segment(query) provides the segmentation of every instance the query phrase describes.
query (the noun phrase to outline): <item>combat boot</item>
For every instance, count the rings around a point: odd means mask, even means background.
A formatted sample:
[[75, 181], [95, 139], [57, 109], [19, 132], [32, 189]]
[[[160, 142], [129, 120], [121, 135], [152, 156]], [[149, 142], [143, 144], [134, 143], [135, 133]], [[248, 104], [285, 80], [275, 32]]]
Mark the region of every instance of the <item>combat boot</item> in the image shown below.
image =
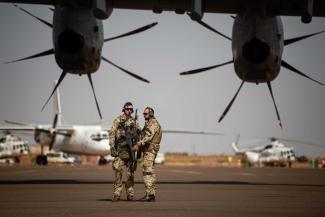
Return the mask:
[[133, 201], [134, 199], [135, 198], [131, 195], [127, 195], [127, 201]]
[[147, 202], [154, 202], [155, 200], [155, 195], [145, 195], [144, 197], [140, 199], [140, 201]]
[[118, 195], [113, 195], [112, 200], [112, 202], [116, 202], [120, 201], [120, 196]]
[[155, 195], [149, 195], [149, 200], [146, 201], [150, 202], [154, 202], [155, 200]]

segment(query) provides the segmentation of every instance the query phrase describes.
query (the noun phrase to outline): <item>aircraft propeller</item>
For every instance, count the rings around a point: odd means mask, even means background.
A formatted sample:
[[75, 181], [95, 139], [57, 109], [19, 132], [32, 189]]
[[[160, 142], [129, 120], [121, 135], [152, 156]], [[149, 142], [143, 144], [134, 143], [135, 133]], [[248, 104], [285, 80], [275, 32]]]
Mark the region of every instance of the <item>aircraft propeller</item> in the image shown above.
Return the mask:
[[[234, 59], [229, 61], [215, 65], [196, 69], [185, 71], [180, 73], [180, 75], [188, 75], [200, 73], [206, 71], [226, 65], [232, 63], [234, 63]], [[318, 81], [310, 77], [292, 66], [283, 60], [281, 62], [281, 66], [302, 76], [323, 86], [325, 86], [324, 83]], [[287, 39], [283, 41], [284, 45], [285, 46], [316, 35], [320, 34], [325, 32], [325, 31], [321, 31], [315, 33], [301, 36], [289, 39]], [[237, 96], [243, 85], [244, 81], [243, 81], [232, 99], [220, 117], [218, 121], [220, 123], [226, 115], [230, 109]], [[199, 20], [195, 21], [204, 27], [230, 41], [232, 40], [231, 38], [218, 31], [201, 20]], [[282, 128], [282, 124], [277, 106], [275, 102], [270, 80], [267, 83], [269, 91], [271, 95], [273, 103], [275, 108], [278, 121], [278, 125]], [[190, 16], [189, 12], [186, 14]], [[235, 19], [235, 18], [236, 17], [232, 16], [231, 17]]]
[[[110, 41], [120, 38], [126, 37], [129, 36], [148, 30], [158, 24], [159, 23], [156, 22], [149, 24], [131, 31], [117, 36], [105, 39], [104, 38], [104, 43]], [[106, 62], [112, 65], [120, 70], [137, 79], [144, 82], [149, 83], [150, 83], [150, 81], [117, 65], [111, 61], [106, 58], [102, 56], [101, 58]], [[23, 58], [7, 62], [5, 64], [17, 62], [24, 60], [36, 58], [54, 54], [55, 53], [54, 49], [50, 49], [46, 51], [45, 51]], [[66, 75], [70, 71], [68, 70], [63, 70], [63, 71], [60, 76], [59, 80], [55, 87], [51, 93], [50, 96], [42, 108], [42, 112], [46, 106], [57, 88], [60, 84]], [[90, 83], [95, 100], [96, 105], [98, 113], [100, 117], [101, 120], [103, 118], [102, 117], [98, 101], [95, 92], [93, 83], [92, 78], [90, 73], [87, 74]], [[15, 4], [13, 5], [25, 13], [33, 17], [41, 22], [51, 28], [53, 28], [52, 24], [34, 15], [28, 11], [22, 8]], [[53, 12], [53, 9], [49, 9], [52, 10]]]

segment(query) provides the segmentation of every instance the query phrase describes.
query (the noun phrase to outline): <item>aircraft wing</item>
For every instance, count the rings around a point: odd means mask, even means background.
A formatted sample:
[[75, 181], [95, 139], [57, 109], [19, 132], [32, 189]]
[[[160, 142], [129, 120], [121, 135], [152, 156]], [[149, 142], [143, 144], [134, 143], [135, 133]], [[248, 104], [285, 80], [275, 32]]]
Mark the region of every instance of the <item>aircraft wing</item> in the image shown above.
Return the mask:
[[57, 4], [57, 0], [0, 0], [0, 2], [9, 3], [14, 3], [31, 4], [38, 4], [49, 5], [53, 5]]
[[11, 127], [7, 126], [0, 126], [0, 131], [34, 131], [35, 129], [35, 127], [31, 126], [16, 126], [18, 127], [12, 126], [14, 127], [10, 126]]
[[168, 130], [163, 130], [163, 133], [167, 133], [180, 134], [192, 134], [207, 135], [225, 135], [222, 133], [211, 132], [201, 131], [186, 130], [170, 129], [166, 129]]
[[[268, 9], [268, 11], [275, 15], [302, 16], [303, 10], [305, 4], [305, 0], [267, 0], [261, 1], [239, 0], [204, 0], [204, 6], [203, 11], [210, 13], [216, 13], [237, 14], [244, 10], [248, 7], [249, 8], [255, 8], [252, 2], [264, 2]], [[169, 11], [174, 11], [178, 9], [181, 9], [185, 11], [191, 11], [191, 2], [193, 1], [187, 0], [158, 0], [119, 0], [113, 2], [113, 7], [123, 9], [133, 9], [148, 10], [159, 9]], [[314, 7], [313, 16], [325, 16], [325, 0], [313, 0]]]
[[[222, 133], [211, 132], [203, 131], [186, 130], [183, 129], [179, 130], [181, 129], [167, 129], [162, 131], [164, 132], [163, 133], [181, 134], [190, 134], [207, 135], [225, 135]], [[110, 131], [111, 126], [104, 126], [101, 128], [105, 131]]]
[[[254, 2], [260, 5], [265, 4], [269, 13], [276, 15], [289, 16], [300, 16], [304, 13], [305, 0], [266, 0], [262, 1], [240, 0], [204, 0], [204, 4], [203, 11], [209, 13], [216, 13], [237, 14], [246, 9], [246, 8], [255, 9]], [[176, 11], [183, 11], [187, 12], [191, 11], [192, 1], [188, 0], [142, 0], [117, 0], [112, 2], [111, 0], [113, 8], [122, 9], [149, 10]], [[59, 0], [0, 0], [0, 2], [14, 3], [35, 4], [56, 5]], [[318, 16], [325, 17], [325, 0], [313, 0], [313, 16]], [[91, 0], [83, 0], [86, 1], [93, 1]]]
[[[46, 131], [50, 132], [51, 127], [50, 125], [36, 126], [38, 127], [26, 125], [28, 126], [0, 126], [0, 132], [3, 131], [14, 131], [22, 133], [24, 132], [28, 133], [32, 133], [36, 130]], [[72, 127], [73, 126], [60, 126], [56, 128], [56, 132], [63, 135], [70, 136], [73, 134], [74, 130]]]

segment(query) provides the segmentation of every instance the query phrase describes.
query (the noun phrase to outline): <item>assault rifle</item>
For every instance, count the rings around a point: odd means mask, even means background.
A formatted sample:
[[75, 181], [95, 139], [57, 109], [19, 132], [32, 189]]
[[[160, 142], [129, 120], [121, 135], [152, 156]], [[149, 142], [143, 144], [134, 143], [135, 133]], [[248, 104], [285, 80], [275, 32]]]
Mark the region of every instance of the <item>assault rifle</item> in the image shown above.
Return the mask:
[[[135, 125], [131, 125], [133, 126], [126, 126], [125, 133], [126, 141], [126, 145], [128, 149], [131, 162], [131, 169], [133, 172], [136, 171], [137, 167], [137, 158], [135, 152], [132, 151], [133, 144], [137, 144], [136, 143], [138, 139], [138, 130]], [[136, 109], [135, 115], [135, 119], [137, 122], [137, 111]]]

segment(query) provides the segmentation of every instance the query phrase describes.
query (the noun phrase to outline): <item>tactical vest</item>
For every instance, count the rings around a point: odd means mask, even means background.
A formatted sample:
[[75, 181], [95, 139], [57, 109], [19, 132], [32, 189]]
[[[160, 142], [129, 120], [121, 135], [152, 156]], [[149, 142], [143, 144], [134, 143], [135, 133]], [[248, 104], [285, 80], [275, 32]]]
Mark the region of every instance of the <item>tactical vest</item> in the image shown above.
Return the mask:
[[145, 152], [150, 152], [154, 154], [157, 154], [160, 148], [160, 144], [159, 146], [162, 136], [162, 131], [161, 127], [156, 119], [151, 119], [145, 126], [143, 130], [145, 131], [148, 130], [148, 125], [155, 125], [156, 131], [152, 139], [152, 140], [145, 144], [143, 149], [141, 150]]
[[152, 143], [156, 144], [160, 144], [162, 136], [162, 131], [161, 127], [157, 121], [155, 120], [154, 120], [156, 125], [160, 126], [159, 127], [158, 131], [156, 132], [151, 142]]

